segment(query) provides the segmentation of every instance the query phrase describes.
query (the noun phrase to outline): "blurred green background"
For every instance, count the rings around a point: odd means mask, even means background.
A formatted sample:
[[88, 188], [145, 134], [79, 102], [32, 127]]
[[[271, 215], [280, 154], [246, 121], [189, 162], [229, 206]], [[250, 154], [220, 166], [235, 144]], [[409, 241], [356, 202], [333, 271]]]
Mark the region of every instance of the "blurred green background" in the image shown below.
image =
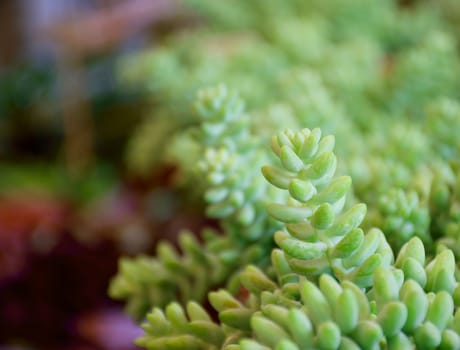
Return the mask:
[[[307, 118], [337, 136], [338, 142], [353, 148], [341, 108], [353, 117], [351, 122], [359, 133], [380, 129], [369, 122], [368, 113], [396, 115], [385, 122], [397, 146], [405, 145], [406, 123], [419, 119], [425, 105], [440, 96], [459, 100], [458, 40], [460, 36], [460, 8], [458, 0], [421, 1], [310, 0], [316, 12], [307, 20], [292, 10], [303, 1], [176, 0], [1, 0], [0, 13], [0, 349], [132, 349], [132, 340], [141, 332], [122, 311], [122, 305], [107, 298], [108, 280], [115, 275], [119, 256], [153, 252], [157, 241], [164, 238], [174, 240], [181, 228], [197, 229], [211, 222], [204, 218], [202, 201], [177, 177], [177, 155], [181, 152], [180, 166], [187, 169], [187, 136], [170, 146], [173, 134], [197, 122], [188, 110], [198, 88], [224, 81], [232, 88], [239, 88], [249, 107], [267, 116], [263, 125], [251, 125], [267, 135], [281, 124], [290, 126], [292, 113], [275, 102], [291, 104], [295, 112], [306, 110], [314, 112]], [[419, 148], [411, 144], [407, 158], [415, 162], [425, 155], [428, 141]], [[457, 155], [448, 142], [442, 151], [448, 158]], [[385, 140], [375, 139], [373, 151], [387, 145]], [[274, 104], [269, 111], [256, 110], [269, 102]], [[366, 174], [354, 174], [366, 186]], [[313, 101], [301, 99], [306, 90]], [[337, 152], [347, 153], [345, 146]]]

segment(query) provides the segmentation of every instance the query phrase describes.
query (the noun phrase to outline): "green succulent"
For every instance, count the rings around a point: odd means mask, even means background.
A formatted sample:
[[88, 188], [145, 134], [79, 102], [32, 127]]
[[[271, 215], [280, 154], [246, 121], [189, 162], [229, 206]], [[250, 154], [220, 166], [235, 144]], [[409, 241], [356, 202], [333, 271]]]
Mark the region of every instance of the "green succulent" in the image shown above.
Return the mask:
[[205, 178], [203, 185], [204, 199], [207, 204], [206, 213], [209, 218], [219, 219], [224, 235], [217, 235], [208, 230], [203, 234], [204, 244], [198, 242], [191, 233], [184, 233], [179, 236], [180, 254], [167, 242], [160, 243], [157, 249], [157, 258], [142, 257], [131, 259], [123, 259], [120, 263], [119, 273], [114, 278], [109, 289], [109, 293], [113, 298], [127, 300], [127, 312], [139, 319], [153, 306], [164, 306], [175, 299], [185, 304], [190, 300], [203, 301], [209, 289], [226, 282], [228, 287], [233, 291], [238, 289], [237, 271], [246, 265], [252, 263], [263, 267], [267, 265], [269, 253], [273, 246], [272, 237], [279, 224], [268, 216], [265, 210], [265, 203], [278, 195], [274, 192], [270, 197], [270, 189], [260, 174], [260, 167], [267, 161], [269, 154], [260, 142], [253, 142], [248, 129], [249, 118], [244, 112], [244, 104], [239, 97], [224, 86], [220, 86], [199, 91], [194, 107], [202, 123], [186, 131], [191, 137], [191, 142], [195, 151], [189, 158], [196, 156], [196, 161], [187, 160], [191, 167], [188, 171], [188, 175], [197, 179]]
[[459, 199], [460, 67], [455, 7], [452, 1], [340, 0], [324, 1], [244, 0], [186, 0], [187, 6], [200, 16], [205, 25], [185, 34], [171, 36], [152, 51], [125, 63], [121, 71], [125, 81], [147, 90], [153, 111], [133, 136], [127, 156], [131, 168], [146, 172], [162, 162], [171, 162], [178, 168], [177, 185], [205, 201], [207, 216], [218, 221], [219, 232], [204, 230], [198, 238], [187, 232], [179, 237], [179, 250], [164, 242], [158, 246], [156, 256], [122, 260], [109, 290], [113, 297], [127, 301], [127, 311], [144, 321], [144, 335], [136, 343], [146, 349], [285, 349], [460, 349], [460, 292], [457, 263], [460, 253]]
[[181, 306], [173, 303], [166, 308], [166, 318], [160, 309], [154, 309], [144, 327], [146, 335], [138, 340], [138, 345], [151, 349], [161, 348], [234, 349], [268, 348], [273, 349], [307, 349], [313, 346], [322, 349], [336, 349], [343, 347], [371, 349], [383, 345], [393, 348], [415, 345], [419, 348], [435, 348], [445, 341], [455, 348], [460, 345], [460, 338], [455, 331], [448, 329], [454, 318], [455, 294], [460, 288], [455, 278], [455, 257], [450, 249], [441, 250], [428, 264], [423, 243], [417, 238], [412, 239], [402, 247], [393, 266], [393, 254], [385, 237], [377, 228], [365, 235], [358, 227], [365, 213], [359, 203], [340, 216], [351, 181], [346, 177], [334, 178], [336, 160], [332, 152], [333, 137], [322, 137], [319, 129], [297, 131], [286, 130], [274, 136], [271, 143], [282, 167], [265, 166], [262, 171], [271, 183], [290, 192], [289, 204], [272, 204], [267, 207], [272, 216], [286, 223], [286, 232], [278, 231], [274, 238], [280, 249], [272, 250], [272, 263], [268, 273], [275, 277], [276, 282], [256, 266], [249, 265], [239, 275], [239, 282], [250, 295], [240, 301], [225, 290], [209, 293], [209, 301], [218, 313], [220, 323], [212, 322], [210, 316], [193, 303], [188, 303], [188, 320]]
[[360, 226], [366, 213], [366, 205], [359, 203], [344, 211], [346, 196], [352, 183], [349, 176], [334, 177], [337, 161], [333, 152], [334, 138], [330, 136], [321, 138], [321, 131], [317, 129], [304, 129], [299, 132], [287, 130], [273, 137], [271, 143], [273, 151], [279, 158], [282, 167], [264, 166], [262, 171], [267, 180], [276, 187], [287, 190], [290, 195], [286, 204], [276, 203], [270, 204], [267, 209], [270, 215], [286, 224], [286, 231], [278, 231], [275, 235], [275, 241], [285, 253], [288, 262], [294, 271], [311, 276], [319, 275], [331, 271], [340, 279], [350, 279], [361, 287], [370, 286], [372, 273], [380, 264], [389, 265], [393, 260], [393, 254], [381, 231], [373, 228], [366, 236]]
[[420, 237], [428, 247], [432, 245], [432, 239], [430, 235], [430, 217], [428, 207], [420, 203], [419, 195], [414, 190], [406, 193], [400, 189], [393, 189], [379, 197], [379, 217], [376, 221], [376, 225], [381, 227], [392, 247], [399, 251], [400, 247], [412, 237], [415, 236]]

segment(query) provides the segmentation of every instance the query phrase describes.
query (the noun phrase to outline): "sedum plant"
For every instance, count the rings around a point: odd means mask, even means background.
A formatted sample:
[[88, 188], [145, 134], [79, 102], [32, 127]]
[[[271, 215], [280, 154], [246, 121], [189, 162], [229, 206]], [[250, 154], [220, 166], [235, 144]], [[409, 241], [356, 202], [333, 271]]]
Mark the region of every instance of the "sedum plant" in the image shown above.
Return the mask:
[[123, 258], [108, 291], [112, 297], [126, 301], [127, 311], [141, 323], [145, 333], [135, 343], [145, 349], [224, 349], [228, 350], [353, 349], [460, 349], [460, 295], [458, 261], [460, 254], [459, 194], [460, 66], [455, 21], [443, 21], [447, 2], [413, 1], [403, 5], [394, 0], [266, 1], [229, 0], [225, 2], [189, 0], [185, 1], [207, 24], [188, 34], [172, 36], [154, 50], [121, 66], [125, 82], [145, 87], [155, 108], [132, 138], [127, 154], [128, 164], [133, 171], [146, 172], [163, 162], [172, 162], [178, 170], [176, 185], [205, 202], [205, 216], [216, 220], [217, 227], [197, 233], [182, 232], [177, 244], [161, 242], [154, 257]]
[[285, 223], [285, 231], [277, 231], [274, 238], [277, 244], [283, 251], [290, 267], [296, 272], [310, 278], [326, 273], [332, 273], [340, 280], [352, 280], [359, 286], [364, 288], [370, 285], [373, 271], [379, 265], [389, 265], [393, 259], [393, 254], [382, 233], [377, 229], [373, 229], [366, 236], [360, 226], [366, 213], [366, 206], [362, 203], [357, 203], [347, 210], [343, 210], [347, 194], [351, 185], [351, 178], [347, 176], [334, 177], [337, 161], [333, 152], [334, 138], [330, 136], [322, 138], [320, 129], [304, 129], [298, 133], [288, 129], [272, 138], [272, 149], [279, 158], [282, 167], [264, 166], [262, 172], [269, 182], [275, 186], [290, 191], [287, 203], [272, 203], [267, 208], [270, 215]]
[[344, 211], [346, 195], [351, 185], [349, 177], [334, 177], [336, 161], [333, 151], [333, 138], [329, 136], [322, 138], [319, 129], [304, 129], [295, 133], [288, 129], [272, 137], [271, 146], [279, 161], [278, 166], [266, 165], [261, 170], [270, 183], [290, 193], [285, 203], [271, 203], [266, 207], [270, 215], [285, 223], [284, 229], [276, 232], [274, 239], [278, 247], [271, 251], [271, 265], [265, 271], [254, 265], [248, 265], [239, 275], [239, 281], [246, 292], [243, 297], [238, 297], [223, 289], [209, 293], [209, 302], [218, 314], [219, 322], [214, 322], [208, 311], [194, 301], [189, 301], [184, 307], [175, 302], [169, 304], [165, 310], [154, 308], [143, 325], [145, 335], [137, 340], [137, 345], [149, 349], [361, 349], [387, 348], [396, 349], [416, 347], [422, 349], [448, 348], [455, 349], [460, 347], [459, 325], [460, 315], [456, 310], [460, 300], [460, 285], [455, 277], [456, 267], [454, 253], [443, 245], [432, 259], [427, 259], [422, 241], [418, 237], [413, 238], [402, 247], [395, 261], [392, 251], [383, 233], [377, 229], [371, 229], [366, 235], [359, 227], [365, 214], [365, 205], [356, 204]]
[[392, 189], [386, 194], [382, 195], [379, 199], [379, 217], [375, 219], [381, 228], [386, 232], [387, 238], [391, 245], [398, 249], [413, 236], [420, 237], [425, 244], [430, 246], [432, 243], [432, 239], [429, 233], [430, 223], [430, 219], [428, 207], [420, 203], [419, 195], [414, 190], [406, 193], [400, 189]]
[[[111, 283], [110, 295], [127, 301], [127, 311], [141, 321], [145, 334], [135, 341], [138, 346], [148, 349], [400, 349], [406, 348], [433, 349], [460, 349], [460, 287], [456, 262], [457, 246], [455, 212], [457, 197], [454, 165], [438, 169], [429, 181], [414, 181], [413, 187], [421, 190], [406, 193], [399, 189], [389, 191], [381, 197], [367, 219], [367, 206], [352, 193], [351, 176], [337, 174], [339, 162], [334, 152], [335, 138], [331, 135], [323, 136], [320, 129], [285, 129], [266, 139], [250, 129], [250, 116], [245, 112], [242, 100], [224, 85], [200, 91], [193, 106], [201, 122], [185, 131], [194, 143], [192, 167], [183, 169], [192, 180], [202, 178], [201, 185], [208, 216], [220, 220], [220, 232], [205, 230], [198, 241], [192, 233], [182, 233], [179, 238], [180, 253], [169, 243], [159, 243], [156, 256], [121, 260], [119, 273]], [[430, 214], [434, 220], [430, 225]]]
[[188, 173], [195, 183], [199, 183], [199, 178], [204, 178], [203, 188], [204, 198], [207, 205], [206, 213], [210, 218], [219, 219], [225, 236], [219, 235], [211, 230], [205, 230], [202, 235], [204, 243], [200, 244], [191, 233], [185, 232], [179, 235], [180, 254], [170, 243], [162, 242], [157, 249], [157, 258], [141, 257], [121, 260], [119, 272], [112, 282], [108, 293], [114, 298], [127, 300], [127, 312], [140, 320], [153, 305], [162, 306], [177, 299], [184, 303], [190, 300], [203, 301], [209, 289], [227, 282], [227, 286], [234, 292], [239, 288], [237, 272], [247, 264], [252, 263], [266, 267], [273, 244], [271, 235], [280, 225], [266, 214], [265, 204], [277, 196], [260, 175], [260, 168], [268, 159], [269, 154], [265, 150], [265, 146], [250, 135], [248, 127], [249, 121], [248, 115], [244, 111], [244, 104], [239, 97], [224, 86], [219, 86], [200, 91], [193, 107], [202, 122], [199, 126], [190, 128], [187, 132], [191, 137], [196, 154], [189, 154], [188, 157], [193, 159], [191, 169], [183, 165], [183, 171]]
[[[188, 131], [197, 142], [198, 161], [192, 176], [206, 176], [204, 196], [208, 204], [207, 214], [220, 220], [223, 234], [205, 230], [202, 244], [188, 232], [179, 237], [181, 254], [176, 253], [169, 243], [160, 243], [156, 257], [122, 261], [120, 273], [111, 284], [111, 296], [128, 299], [128, 311], [141, 320], [146, 312], [142, 327], [146, 333], [135, 342], [138, 346], [148, 349], [365, 349], [384, 348], [459, 349], [460, 313], [456, 310], [460, 302], [460, 291], [454, 252], [448, 248], [453, 243], [444, 237], [438, 240], [434, 255], [426, 251], [422, 239], [427, 230], [426, 211], [419, 210], [416, 194], [397, 193], [382, 200], [382, 213], [388, 215], [381, 228], [363, 229], [367, 207], [351, 196], [352, 182], [350, 176], [336, 175], [338, 161], [334, 153], [335, 139], [330, 135], [323, 137], [320, 129], [283, 130], [269, 140], [271, 151], [249, 133], [248, 122], [241, 100], [222, 85], [199, 93], [195, 107], [203, 122]], [[432, 192], [432, 201], [439, 201], [437, 208], [448, 207], [455, 197], [441, 179]], [[391, 244], [392, 231], [402, 237], [398, 244]], [[404, 226], [423, 227], [412, 235]], [[206, 297], [212, 309], [202, 306]], [[253, 215], [242, 215], [249, 207]], [[243, 166], [249, 162], [257, 168]], [[227, 288], [218, 289], [226, 281]]]

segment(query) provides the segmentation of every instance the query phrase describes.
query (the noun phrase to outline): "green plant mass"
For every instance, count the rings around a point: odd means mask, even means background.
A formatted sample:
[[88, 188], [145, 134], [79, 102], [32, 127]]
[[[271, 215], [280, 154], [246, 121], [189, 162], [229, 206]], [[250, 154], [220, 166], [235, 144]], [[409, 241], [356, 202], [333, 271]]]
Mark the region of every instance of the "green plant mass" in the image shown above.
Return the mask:
[[180, 234], [177, 250], [171, 243], [161, 242], [154, 257], [123, 258], [108, 291], [112, 297], [126, 301], [126, 310], [143, 325], [144, 335], [135, 342], [144, 349], [306, 350], [315, 349], [460, 349], [460, 290], [458, 262], [460, 255], [460, 65], [458, 28], [455, 20], [454, 1], [421, 1], [403, 5], [391, 0], [268, 0], [187, 1], [208, 25], [190, 33], [173, 36], [152, 52], [123, 63], [121, 73], [127, 84], [143, 86], [152, 98], [153, 110], [132, 138], [127, 153], [127, 161], [132, 170], [143, 174], [162, 162], [174, 163], [178, 170], [176, 185], [205, 202], [205, 216], [217, 220], [219, 228]]

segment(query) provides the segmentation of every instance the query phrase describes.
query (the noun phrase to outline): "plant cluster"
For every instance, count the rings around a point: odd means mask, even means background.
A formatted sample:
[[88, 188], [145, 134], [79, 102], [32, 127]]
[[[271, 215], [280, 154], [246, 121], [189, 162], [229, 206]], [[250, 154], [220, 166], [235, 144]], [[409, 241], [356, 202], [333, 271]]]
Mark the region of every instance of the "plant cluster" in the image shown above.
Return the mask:
[[[206, 215], [219, 221], [219, 230], [205, 229], [198, 238], [187, 231], [179, 237], [179, 252], [169, 243], [159, 243], [156, 256], [122, 260], [109, 292], [114, 298], [126, 300], [128, 312], [143, 322], [144, 335], [136, 343], [146, 349], [403, 349], [460, 349], [460, 289], [457, 261], [460, 255], [459, 156], [460, 108], [460, 58], [457, 51], [457, 39], [451, 26], [445, 23], [436, 4], [421, 1], [405, 9], [392, 0], [229, 1], [189, 0], [190, 5], [208, 20], [209, 29], [173, 38], [124, 72], [127, 81], [144, 82], [151, 93], [155, 107], [155, 118], [149, 118], [133, 138], [127, 156], [132, 168], [143, 172], [161, 161], [173, 162], [179, 168], [178, 185], [201, 195], [206, 204]], [[193, 100], [194, 113], [190, 113], [189, 103]], [[147, 130], [156, 130], [153, 138]]]

